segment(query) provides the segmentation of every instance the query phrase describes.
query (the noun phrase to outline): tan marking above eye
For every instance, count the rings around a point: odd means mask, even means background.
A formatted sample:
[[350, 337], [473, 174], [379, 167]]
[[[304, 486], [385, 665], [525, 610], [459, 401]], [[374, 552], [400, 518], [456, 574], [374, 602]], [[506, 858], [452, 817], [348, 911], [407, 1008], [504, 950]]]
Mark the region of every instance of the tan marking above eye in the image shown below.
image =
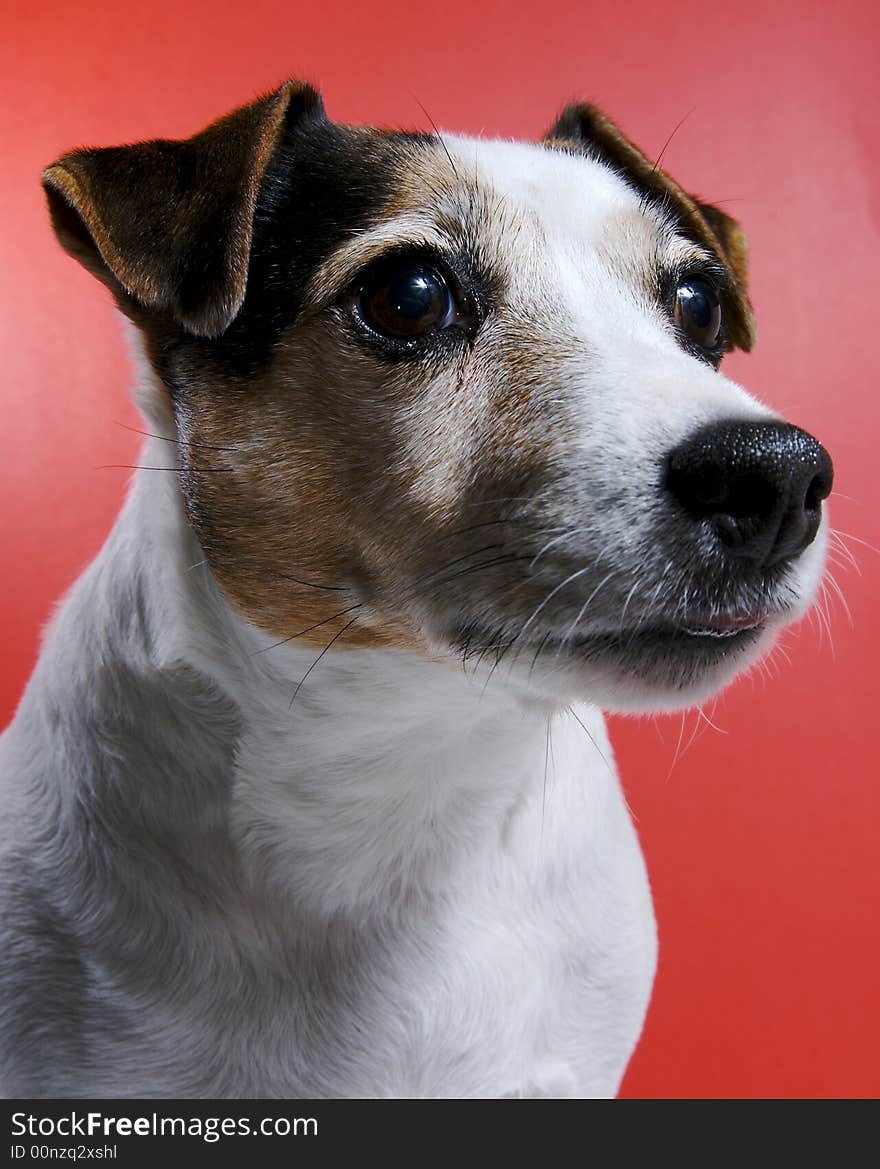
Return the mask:
[[305, 296], [306, 311], [318, 311], [337, 297], [355, 278], [359, 271], [378, 259], [392, 248], [405, 247], [443, 252], [451, 250], [453, 242], [424, 215], [400, 216], [371, 229], [345, 244], [319, 266], [310, 279]]

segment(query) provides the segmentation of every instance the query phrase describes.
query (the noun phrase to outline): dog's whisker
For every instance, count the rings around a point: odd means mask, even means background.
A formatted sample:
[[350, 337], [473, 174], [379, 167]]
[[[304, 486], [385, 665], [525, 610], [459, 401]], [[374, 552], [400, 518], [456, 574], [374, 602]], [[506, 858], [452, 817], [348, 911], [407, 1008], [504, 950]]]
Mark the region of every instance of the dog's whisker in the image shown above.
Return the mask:
[[480, 498], [467, 501], [458, 506], [462, 508], [478, 508], [513, 503], [524, 502], [534, 504], [537, 497], [534, 495], [510, 496], [491, 498]]
[[[503, 517], [498, 519], [482, 521], [467, 527], [440, 533], [439, 538], [445, 541], [468, 534], [473, 531], [492, 526], [502, 526], [509, 525], [513, 527], [524, 526], [528, 523], [525, 519], [516, 517]], [[529, 525], [527, 534], [529, 539], [553, 532], [558, 532], [562, 530], [560, 526], [542, 527], [533, 528]]]
[[593, 747], [603, 762], [610, 776], [614, 777], [614, 771], [607, 757], [598, 744], [595, 738], [583, 721], [571, 705], [566, 708], [582, 729], [592, 744]]
[[474, 673], [478, 672], [483, 660], [487, 654], [494, 650], [495, 654], [495, 659], [482, 687], [480, 695], [480, 701], [484, 698], [488, 686], [504, 655], [506, 647], [504, 643], [500, 638], [495, 638], [483, 651], [477, 661]]
[[[665, 141], [657, 158], [652, 167], [651, 174], [656, 174], [660, 167], [664, 156], [668, 148], [675, 136], [683, 125], [692, 115], [698, 107], [694, 106], [683, 115], [675, 125]], [[719, 202], [719, 200], [713, 200], [713, 202]]]
[[521, 555], [509, 554], [505, 554], [482, 562], [475, 565], [468, 565], [449, 576], [444, 576], [442, 579], [430, 582], [431, 585], [446, 585], [470, 574], [496, 567], [527, 561], [530, 557]]
[[880, 549], [867, 541], [851, 533], [845, 532], [837, 527], [831, 530], [842, 541], [851, 540], [876, 554], [880, 555]]
[[362, 602], [347, 607], [308, 627], [296, 633], [253, 652], [250, 656], [255, 657], [291, 642], [317, 629], [338, 618], [363, 607]]
[[461, 555], [446, 563], [439, 568], [416, 577], [411, 583], [410, 587], [432, 582], [434, 578], [439, 577], [449, 569], [474, 557], [490, 551], [500, 550], [505, 546], [501, 543], [494, 543]]
[[481, 699], [484, 695], [493, 676], [503, 660], [516, 643], [519, 635], [515, 634], [510, 640], [505, 643], [501, 638], [496, 639], [496, 658], [482, 688], [481, 695]]
[[530, 679], [535, 668], [539, 657], [544, 648], [551, 637], [551, 632], [547, 631], [539, 643], [533, 657], [529, 671], [529, 677]]
[[850, 548], [847, 545], [838, 531], [833, 528], [829, 530], [829, 537], [833, 544], [833, 548], [837, 550], [848, 559], [854, 569], [861, 575], [861, 567], [857, 558]]
[[777, 653], [784, 658], [788, 665], [791, 667], [793, 663], [790, 655], [785, 645], [780, 640], [774, 648], [774, 652]]
[[686, 711], [682, 711], [679, 732], [672, 760], [664, 782], [668, 783], [678, 762], [680, 755], [684, 738], [686, 719]]
[[860, 571], [856, 565], [855, 569], [852, 561], [842, 558], [836, 553], [836, 549], [831, 548], [828, 552], [827, 557], [828, 563], [844, 572], [849, 572], [854, 570], [860, 575]]
[[460, 178], [453, 159], [442, 136], [435, 121], [421, 101], [415, 94], [410, 94], [416, 102], [430, 123], [435, 134], [444, 152], [456, 179]]
[[590, 605], [601, 590], [614, 576], [618, 575], [617, 570], [611, 570], [595, 587], [582, 606], [574, 620], [568, 628], [560, 641], [560, 648], [565, 645], [574, 634], [581, 620], [588, 610]]
[[514, 524], [518, 522], [507, 517], [504, 517], [492, 520], [487, 520], [462, 528], [443, 533], [442, 538], [446, 540], [467, 534], [471, 532], [485, 527], [502, 525], [510, 523]]
[[185, 440], [153, 433], [117, 421], [115, 424], [119, 427], [133, 433], [182, 446], [224, 452], [239, 452], [241, 448], [234, 446], [221, 446], [199, 442], [195, 440]]
[[[634, 624], [632, 636], [634, 638], [643, 626], [648, 617], [653, 611], [658, 599], [666, 585], [669, 576], [674, 567], [671, 561], [667, 561], [650, 597], [644, 606], [641, 614]], [[686, 602], [686, 593], [682, 599]]]
[[808, 611], [808, 615], [812, 626], [816, 633], [819, 649], [824, 651], [826, 642], [826, 625], [819, 611], [819, 606], [817, 601]]
[[701, 724], [702, 706], [698, 704], [695, 709], [695, 715], [694, 724], [687, 741], [681, 750], [678, 760], [679, 764], [686, 757], [695, 743], [699, 741], [706, 728]]
[[641, 582], [637, 579], [631, 588], [625, 600], [618, 626], [619, 635], [622, 635], [626, 616], [630, 603], [638, 588]]
[[554, 587], [551, 591], [541, 602], [523, 626], [520, 632], [521, 636], [529, 629], [539, 615], [550, 601], [565, 587], [591, 570], [592, 565], [587, 565], [569, 575], [560, 583]]
[[833, 640], [831, 632], [832, 624], [830, 606], [830, 600], [826, 580], [823, 579], [820, 583], [820, 596], [819, 607], [828, 628], [831, 645], [832, 656], [835, 656]]
[[[724, 735], [729, 733], [722, 728], [718, 727], [706, 713], [702, 705], [697, 707], [698, 716], [714, 731], [719, 734]], [[714, 715], [715, 704], [713, 704], [713, 713]]]
[[290, 581], [301, 586], [323, 591], [351, 591], [345, 586], [338, 585], [334, 586], [305, 581], [288, 574], [279, 572], [276, 575], [282, 579]]
[[321, 651], [315, 660], [309, 667], [304, 675], [297, 685], [295, 689], [288, 708], [289, 712], [292, 709], [297, 697], [304, 684], [319, 663], [329, 651], [332, 647], [358, 619], [357, 615], [348, 622], [335, 634]]
[[[139, 465], [113, 464], [103, 464], [92, 468], [97, 470], [106, 469], [120, 469], [154, 471], [160, 471], [180, 473], [182, 468], [178, 466], [164, 467], [159, 467]], [[234, 473], [238, 468], [230, 467], [216, 468], [194, 467], [186, 467], [187, 472], [200, 473]]]
[[850, 608], [844, 594], [832, 572], [826, 569], [825, 580], [834, 592], [839, 601], [850, 626], [850, 628], [854, 628], [854, 622]]
[[829, 646], [832, 658], [836, 658], [835, 650], [830, 620], [827, 611], [827, 592], [823, 583], [820, 582], [819, 588], [821, 594], [816, 603], [815, 608], [818, 615], [823, 624], [828, 636]]
[[553, 547], [576, 534], [577, 529], [566, 529], [546, 543], [534, 557], [531, 562], [530, 568], [533, 568], [538, 561]]
[[819, 634], [819, 645], [824, 651], [826, 642], [832, 657], [834, 656], [834, 647], [832, 642], [830, 625], [822, 605], [822, 599], [817, 597], [816, 602], [810, 611], [816, 618], [816, 624]]
[[450, 575], [439, 579], [431, 579], [425, 582], [426, 588], [419, 590], [414, 590], [405, 597], [406, 601], [419, 598], [429, 588], [440, 588], [471, 574], [482, 571], [528, 560], [530, 557], [511, 554], [506, 554], [475, 565], [469, 565]]

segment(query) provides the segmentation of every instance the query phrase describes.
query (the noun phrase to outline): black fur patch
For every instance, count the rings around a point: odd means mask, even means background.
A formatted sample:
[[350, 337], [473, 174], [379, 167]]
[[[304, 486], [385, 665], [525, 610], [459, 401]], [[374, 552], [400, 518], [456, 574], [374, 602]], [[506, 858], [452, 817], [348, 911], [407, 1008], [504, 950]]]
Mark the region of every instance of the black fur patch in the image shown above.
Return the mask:
[[155, 366], [172, 392], [183, 390], [187, 369], [203, 373], [206, 365], [240, 378], [252, 377], [265, 365], [284, 330], [296, 320], [311, 275], [338, 246], [379, 219], [400, 186], [400, 178], [412, 165], [418, 154], [436, 142], [430, 135], [395, 132], [364, 132], [323, 120], [297, 123], [289, 132], [263, 177], [257, 202], [246, 295], [241, 310], [227, 330], [218, 339], [195, 338], [168, 319], [159, 320], [131, 306], [145, 332]]

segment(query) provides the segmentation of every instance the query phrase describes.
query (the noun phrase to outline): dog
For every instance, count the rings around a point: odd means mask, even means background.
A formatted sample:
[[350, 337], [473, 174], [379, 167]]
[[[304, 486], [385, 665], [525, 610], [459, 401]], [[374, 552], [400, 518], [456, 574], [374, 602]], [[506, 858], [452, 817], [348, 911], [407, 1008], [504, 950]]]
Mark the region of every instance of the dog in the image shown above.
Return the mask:
[[766, 652], [781, 628], [807, 611], [823, 570], [832, 461], [817, 440], [778, 417], [718, 371], [723, 352], [754, 343], [744, 235], [730, 216], [687, 193], [591, 105], [571, 105], [537, 144], [336, 125], [312, 86], [291, 81], [187, 139], [68, 153], [43, 174], [52, 222], [62, 246], [107, 286], [133, 327], [148, 436], [127, 500], [105, 546], [51, 620], [36, 669], [0, 748], [3, 781], [2, 1066], [6, 1094], [41, 1097], [613, 1097], [643, 1026], [656, 967], [656, 933], [646, 869], [614, 767], [601, 711], [669, 711], [702, 702]]

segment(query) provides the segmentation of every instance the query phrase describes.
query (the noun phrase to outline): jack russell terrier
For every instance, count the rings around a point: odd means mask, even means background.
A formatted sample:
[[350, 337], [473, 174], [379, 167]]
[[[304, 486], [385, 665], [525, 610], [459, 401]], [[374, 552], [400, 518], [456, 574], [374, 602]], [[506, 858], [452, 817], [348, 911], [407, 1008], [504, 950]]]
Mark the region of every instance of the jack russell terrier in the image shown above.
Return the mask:
[[592, 106], [570, 106], [540, 144], [366, 129], [329, 122], [314, 88], [291, 82], [187, 139], [68, 153], [43, 175], [59, 242], [112, 290], [144, 353], [140, 402], [150, 433], [128, 498], [106, 545], [57, 612], [15, 719], [2, 738], [2, 1074], [6, 1094], [43, 1097], [606, 1097], [615, 1094], [643, 1024], [655, 968], [656, 940], [649, 885], [599, 711], [665, 711], [704, 701], [767, 650], [781, 628], [808, 609], [823, 568], [831, 460], [816, 440], [773, 414], [718, 371], [723, 351], [753, 345], [743, 234], [727, 214], [690, 196]]

